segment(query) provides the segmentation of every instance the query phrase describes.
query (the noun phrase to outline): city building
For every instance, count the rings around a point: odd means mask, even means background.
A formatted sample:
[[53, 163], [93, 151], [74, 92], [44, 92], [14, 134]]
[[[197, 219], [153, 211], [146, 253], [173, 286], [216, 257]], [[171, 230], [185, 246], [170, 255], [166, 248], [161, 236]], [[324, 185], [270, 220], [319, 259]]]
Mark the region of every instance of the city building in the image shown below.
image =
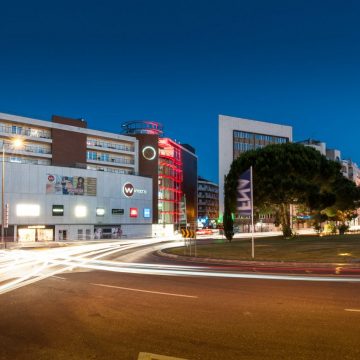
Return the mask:
[[195, 223], [197, 218], [197, 158], [194, 148], [187, 144], [181, 144], [167, 137], [163, 137], [163, 128], [161, 124], [153, 121], [130, 121], [122, 125], [124, 134], [136, 137], [139, 143], [139, 175], [146, 176], [153, 178], [153, 221], [164, 226], [170, 224], [173, 228], [177, 229], [188, 224]]
[[[152, 182], [150, 178], [138, 176], [138, 142], [134, 137], [88, 129], [86, 121], [82, 119], [75, 119], [53, 116], [52, 122], [0, 113], [0, 143], [2, 147], [5, 172], [0, 174], [4, 180], [3, 216], [4, 234], [8, 239], [25, 241], [90, 239], [97, 238], [116, 238], [122, 236], [152, 236]], [[21, 147], [13, 146], [14, 140], [23, 142]]]
[[198, 222], [202, 223], [205, 226], [215, 226], [219, 216], [219, 189], [218, 185], [204, 178], [199, 176], [198, 179]]
[[[307, 140], [299, 141], [302, 145], [313, 147], [330, 160], [339, 162], [341, 165], [341, 172], [343, 176], [354, 182], [358, 186], [360, 186], [360, 170], [359, 166], [350, 159], [342, 159], [341, 152], [340, 150], [327, 148], [326, 143], [317, 140], [309, 139]], [[358, 215], [357, 218], [353, 219], [350, 224], [350, 228], [358, 230], [360, 229], [360, 209], [357, 210]]]
[[272, 144], [280, 144], [292, 141], [292, 127], [284, 125], [240, 118], [222, 115], [219, 115], [218, 123], [219, 145], [219, 212], [221, 217], [224, 210], [224, 177], [230, 171], [231, 162], [244, 152]]
[[327, 157], [327, 159], [341, 163], [341, 171], [344, 176], [350, 180], [356, 183], [357, 186], [360, 186], [360, 170], [357, 164], [350, 159], [342, 159], [341, 152], [340, 150], [327, 148], [326, 143], [321, 141], [310, 139], [305, 140], [297, 142], [306, 146], [309, 146], [319, 151], [323, 155]]

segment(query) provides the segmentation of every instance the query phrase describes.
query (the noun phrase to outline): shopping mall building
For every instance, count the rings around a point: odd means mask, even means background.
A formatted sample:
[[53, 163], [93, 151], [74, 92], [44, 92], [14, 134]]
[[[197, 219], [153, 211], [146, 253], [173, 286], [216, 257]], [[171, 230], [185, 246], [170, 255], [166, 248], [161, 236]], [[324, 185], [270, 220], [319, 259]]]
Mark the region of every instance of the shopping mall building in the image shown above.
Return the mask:
[[[4, 235], [7, 241], [29, 241], [86, 240], [101, 238], [118, 238], [126, 236], [152, 236], [153, 208], [152, 178], [139, 175], [138, 150], [138, 141], [135, 137], [88, 129], [85, 120], [52, 116], [52, 122], [0, 113], [0, 143], [4, 168], [0, 173], [4, 184], [1, 210]], [[21, 141], [21, 146], [15, 147], [14, 140]]]
[[163, 127], [161, 123], [150, 121], [131, 121], [123, 124], [123, 133], [137, 139], [139, 148], [139, 173], [153, 179], [153, 222], [159, 224], [158, 229], [161, 231], [166, 228], [170, 228], [170, 224], [176, 231], [186, 227], [196, 229], [197, 221], [197, 207], [198, 197], [197, 190], [198, 158], [193, 147], [188, 144], [182, 144], [168, 137], [164, 137]]

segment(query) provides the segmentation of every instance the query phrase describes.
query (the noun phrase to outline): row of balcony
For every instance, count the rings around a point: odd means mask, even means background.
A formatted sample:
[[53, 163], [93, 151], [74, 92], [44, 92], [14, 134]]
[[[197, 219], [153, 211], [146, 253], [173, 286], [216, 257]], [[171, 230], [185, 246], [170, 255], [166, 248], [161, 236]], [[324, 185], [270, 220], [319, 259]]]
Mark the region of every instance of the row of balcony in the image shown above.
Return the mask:
[[130, 159], [123, 157], [118, 157], [105, 153], [99, 153], [88, 151], [87, 154], [87, 160], [91, 161], [95, 161], [112, 163], [117, 164], [132, 165], [135, 163], [134, 159]]
[[49, 130], [45, 130], [27, 127], [25, 127], [14, 125], [10, 125], [0, 124], [0, 133], [10, 134], [15, 135], [19, 135], [38, 138], [51, 139], [51, 131]]
[[120, 144], [117, 143], [100, 140], [88, 138], [87, 141], [87, 146], [90, 147], [97, 147], [105, 149], [122, 151], [133, 152], [135, 151], [135, 147], [130, 145]]

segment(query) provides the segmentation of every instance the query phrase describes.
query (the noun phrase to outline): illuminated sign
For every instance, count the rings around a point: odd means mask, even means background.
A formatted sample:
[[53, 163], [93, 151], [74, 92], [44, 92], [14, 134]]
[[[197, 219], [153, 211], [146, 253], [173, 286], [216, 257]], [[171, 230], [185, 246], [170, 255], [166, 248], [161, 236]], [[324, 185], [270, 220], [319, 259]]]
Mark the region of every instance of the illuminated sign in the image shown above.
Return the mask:
[[64, 205], [53, 205], [52, 208], [52, 216], [63, 216], [64, 214]]
[[18, 204], [16, 207], [16, 214], [17, 216], [26, 217], [36, 217], [40, 216], [40, 205], [34, 204]]
[[144, 208], [143, 213], [144, 218], [149, 218], [151, 217], [151, 213], [150, 208]]
[[138, 216], [138, 209], [136, 208], [130, 208], [130, 217], [135, 218], [139, 217]]
[[96, 216], [104, 216], [105, 214], [105, 209], [103, 208], [96, 208]]
[[86, 206], [80, 205], [79, 205], [75, 207], [75, 216], [78, 218], [86, 217], [87, 215], [87, 210]]
[[131, 183], [125, 183], [123, 187], [123, 192], [126, 197], [130, 197], [133, 196], [135, 188], [134, 187]]
[[133, 196], [135, 194], [133, 193], [143, 194], [147, 194], [147, 190], [142, 189], [138, 189], [134, 187], [131, 183], [128, 182], [123, 185], [123, 194], [128, 198]]
[[145, 159], [150, 160], [154, 160], [156, 156], [156, 151], [154, 147], [150, 146], [145, 146], [142, 150], [142, 154]]

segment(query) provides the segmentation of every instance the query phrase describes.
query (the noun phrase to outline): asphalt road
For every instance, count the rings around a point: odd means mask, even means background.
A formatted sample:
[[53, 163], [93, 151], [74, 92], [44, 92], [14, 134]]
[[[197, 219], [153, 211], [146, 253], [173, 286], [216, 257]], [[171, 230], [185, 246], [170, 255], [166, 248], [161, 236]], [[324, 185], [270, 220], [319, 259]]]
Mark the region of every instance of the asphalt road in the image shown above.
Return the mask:
[[313, 282], [156, 276], [91, 271], [64, 274], [35, 283], [0, 296], [0, 359], [137, 359], [140, 352], [146, 352], [190, 359], [360, 359], [360, 284]]

